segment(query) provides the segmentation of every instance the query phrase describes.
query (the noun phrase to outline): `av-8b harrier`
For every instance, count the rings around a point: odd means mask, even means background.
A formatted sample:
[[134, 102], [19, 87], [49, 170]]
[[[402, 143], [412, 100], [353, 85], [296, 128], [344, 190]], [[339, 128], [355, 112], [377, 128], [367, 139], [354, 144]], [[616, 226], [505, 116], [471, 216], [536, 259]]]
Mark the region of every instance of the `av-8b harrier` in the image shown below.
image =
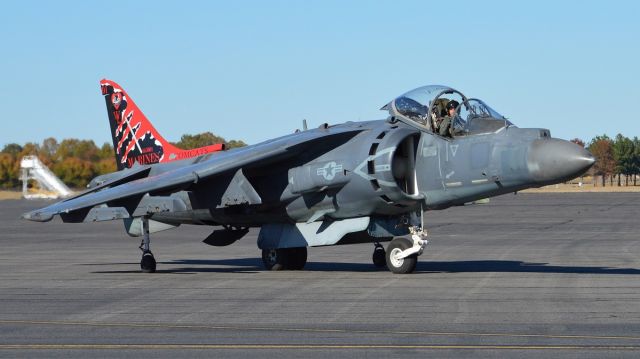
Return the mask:
[[[303, 269], [307, 259], [307, 247], [312, 247], [370, 242], [374, 244], [373, 261], [376, 266], [386, 266], [394, 273], [412, 273], [427, 243], [423, 217], [428, 210], [437, 210], [519, 190], [563, 182], [580, 175], [594, 164], [593, 156], [577, 144], [551, 137], [549, 130], [519, 128], [479, 99], [469, 98], [453, 88], [442, 86], [421, 87], [397, 97], [382, 108], [389, 116], [382, 120], [324, 125], [246, 147], [224, 151], [220, 145], [191, 151], [183, 151], [166, 144], [122, 88], [113, 81], [101, 80], [101, 86], [108, 110], [119, 171], [95, 178], [84, 193], [23, 215], [25, 219], [44, 222], [59, 214], [64, 222], [79, 223], [122, 219], [129, 235], [142, 237], [141, 271], [154, 272], [157, 264], [150, 249], [150, 234], [185, 224], [217, 226], [203, 242], [215, 246], [230, 245], [247, 234], [250, 227], [259, 227], [258, 246], [266, 269]], [[386, 250], [379, 243], [390, 241]]]

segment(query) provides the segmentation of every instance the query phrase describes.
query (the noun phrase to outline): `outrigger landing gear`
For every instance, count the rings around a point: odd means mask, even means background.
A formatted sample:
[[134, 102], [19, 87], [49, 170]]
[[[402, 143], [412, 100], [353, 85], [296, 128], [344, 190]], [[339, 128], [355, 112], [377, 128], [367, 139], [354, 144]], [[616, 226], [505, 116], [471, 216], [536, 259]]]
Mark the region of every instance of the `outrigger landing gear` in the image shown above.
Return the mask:
[[149, 222], [147, 217], [142, 217], [143, 231], [143, 238], [140, 247], [139, 247], [143, 253], [142, 258], [140, 264], [142, 272], [147, 273], [154, 273], [156, 270], [156, 261], [150, 249], [150, 241]]
[[386, 260], [387, 266], [391, 272], [398, 274], [405, 274], [414, 272], [417, 264], [417, 257], [422, 254], [428, 242], [426, 238], [428, 234], [419, 227], [410, 227], [410, 231], [412, 240], [401, 237], [393, 239], [387, 248], [387, 253]]
[[386, 253], [384, 247], [378, 242], [374, 243], [375, 246], [374, 251], [372, 255], [372, 261], [375, 266], [381, 268], [386, 266], [387, 262], [386, 257]]

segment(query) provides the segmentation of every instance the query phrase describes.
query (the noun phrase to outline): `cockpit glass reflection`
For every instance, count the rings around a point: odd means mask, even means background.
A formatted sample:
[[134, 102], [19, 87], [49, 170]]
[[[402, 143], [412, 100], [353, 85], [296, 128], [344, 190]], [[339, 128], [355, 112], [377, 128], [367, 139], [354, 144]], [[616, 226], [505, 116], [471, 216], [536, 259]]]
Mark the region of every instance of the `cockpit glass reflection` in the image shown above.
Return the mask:
[[449, 87], [438, 85], [419, 87], [400, 96], [382, 108], [389, 111], [390, 115], [406, 122], [415, 124], [424, 129], [444, 137], [450, 137], [495, 132], [505, 127], [514, 125], [504, 117], [481, 100], [474, 98], [469, 99], [462, 93]]

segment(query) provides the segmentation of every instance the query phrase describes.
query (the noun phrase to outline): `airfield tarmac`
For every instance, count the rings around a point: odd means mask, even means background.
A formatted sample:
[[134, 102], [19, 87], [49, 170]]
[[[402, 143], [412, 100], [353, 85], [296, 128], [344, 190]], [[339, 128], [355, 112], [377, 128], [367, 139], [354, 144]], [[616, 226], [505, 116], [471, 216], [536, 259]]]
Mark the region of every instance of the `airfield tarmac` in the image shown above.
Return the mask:
[[256, 243], [256, 231], [232, 246], [217, 249], [201, 243], [211, 228], [187, 226], [153, 235], [152, 248], [158, 262], [157, 274], [139, 273], [139, 239], [126, 236], [120, 222], [86, 224], [36, 223], [19, 220], [19, 215], [46, 202], [0, 201], [0, 357], [214, 357], [311, 358], [338, 357], [424, 356], [449, 357], [635, 357], [640, 356], [640, 252], [638, 208], [640, 193], [575, 193], [571, 194], [519, 194], [493, 198], [489, 204], [460, 207], [427, 213], [430, 242], [413, 275], [395, 275], [371, 265], [372, 244], [309, 249], [309, 261], [304, 271], [270, 272], [263, 270]]

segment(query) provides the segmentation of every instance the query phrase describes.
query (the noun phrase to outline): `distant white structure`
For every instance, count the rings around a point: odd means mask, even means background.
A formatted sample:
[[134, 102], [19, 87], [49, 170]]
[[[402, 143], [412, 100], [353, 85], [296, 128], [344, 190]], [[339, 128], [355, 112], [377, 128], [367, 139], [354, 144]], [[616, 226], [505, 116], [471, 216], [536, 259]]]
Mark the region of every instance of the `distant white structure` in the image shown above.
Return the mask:
[[[37, 156], [24, 156], [21, 161], [21, 179], [23, 183], [23, 197], [27, 199], [40, 198], [53, 198], [68, 197], [72, 195], [72, 191], [41, 162]], [[39, 193], [30, 193], [28, 190], [28, 180], [35, 180], [45, 192]]]

